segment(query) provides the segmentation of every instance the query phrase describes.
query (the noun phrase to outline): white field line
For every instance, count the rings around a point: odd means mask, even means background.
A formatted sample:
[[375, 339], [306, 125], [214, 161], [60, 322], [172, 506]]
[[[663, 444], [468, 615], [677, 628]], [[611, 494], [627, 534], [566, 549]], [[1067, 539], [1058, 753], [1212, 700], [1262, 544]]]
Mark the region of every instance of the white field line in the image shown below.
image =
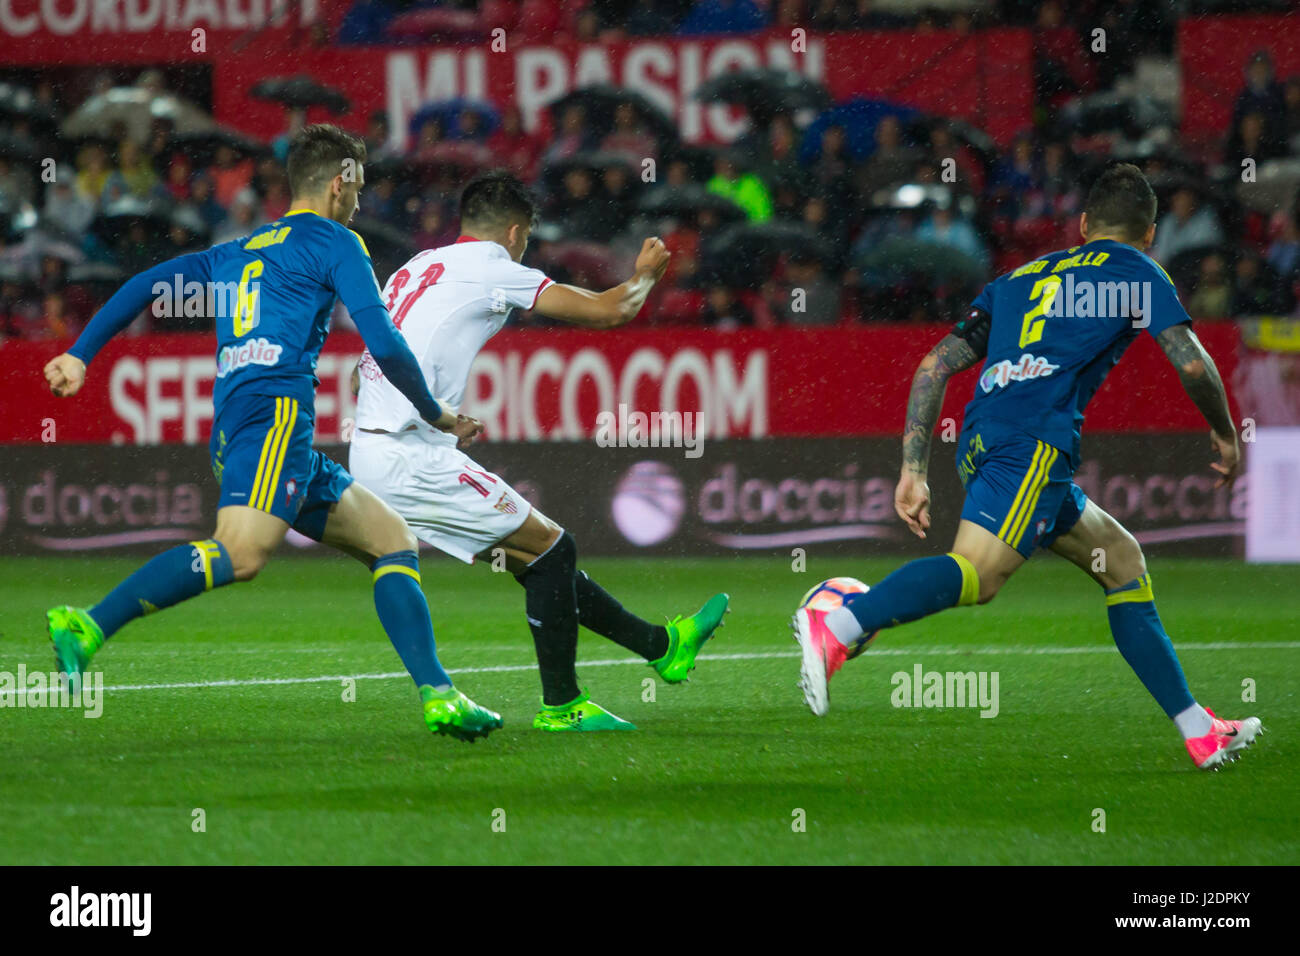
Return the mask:
[[[992, 655], [1015, 656], [1097, 654], [1118, 653], [1112, 645], [1081, 646], [993, 647], [918, 646], [906, 648], [882, 648], [868, 651], [863, 657], [960, 656], [985, 656]], [[104, 692], [191, 689], [225, 687], [274, 686], [319, 683], [336, 683], [346, 680], [371, 680], [410, 679], [406, 671], [377, 673], [328, 675], [308, 677], [231, 679], [203, 681], [104, 686]], [[1283, 650], [1300, 650], [1300, 641], [1278, 641], [1274, 642], [1213, 642], [1183, 643], [1176, 646], [1177, 651]], [[726, 661], [798, 658], [798, 651], [773, 651], [713, 655], [703, 654], [696, 658], [701, 661]], [[536, 664], [512, 664], [448, 669], [448, 674], [471, 674], [536, 671]], [[578, 667], [601, 667], [645, 664], [640, 658], [628, 658], [578, 661]], [[46, 692], [38, 689], [19, 688], [10, 693]]]

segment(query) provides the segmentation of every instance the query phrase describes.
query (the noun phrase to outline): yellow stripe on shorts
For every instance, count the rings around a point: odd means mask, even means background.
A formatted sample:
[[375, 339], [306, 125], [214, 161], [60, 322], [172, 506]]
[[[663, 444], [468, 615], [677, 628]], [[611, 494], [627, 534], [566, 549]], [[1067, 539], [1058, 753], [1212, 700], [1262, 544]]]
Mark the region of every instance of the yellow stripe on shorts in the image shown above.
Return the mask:
[[259, 459], [254, 482], [249, 501], [250, 506], [263, 510], [268, 510], [266, 503], [270, 501], [270, 496], [274, 486], [270, 480], [275, 469], [275, 460], [280, 447], [280, 439], [287, 425], [292, 421], [287, 414], [290, 399], [275, 397], [275, 422], [266, 435]]
[[1013, 548], [1018, 548], [1038, 503], [1042, 490], [1050, 481], [1050, 471], [1059, 455], [1059, 450], [1038, 440], [1030, 466], [1019, 488], [1010, 510], [997, 536]]
[[274, 460], [274, 466], [268, 485], [261, 490], [266, 501], [261, 510], [270, 511], [286, 454], [298, 410], [298, 402], [293, 399], [285, 399], [285, 421], [281, 433], [278, 447], [273, 454]]
[[1022, 508], [1022, 512], [1017, 524], [1013, 528], [1011, 538], [1008, 542], [1013, 548], [1019, 548], [1022, 539], [1036, 509], [1043, 489], [1049, 483], [1051, 470], [1059, 454], [1058, 450], [1050, 446], [1045, 446], [1046, 453], [1039, 462], [1039, 472]]
[[1028, 470], [1021, 483], [1012, 505], [1001, 527], [997, 533], [997, 537], [1006, 541], [1011, 530], [1015, 524], [1028, 489], [1031, 485], [1044, 450], [1047, 446], [1043, 442], [1038, 441]]

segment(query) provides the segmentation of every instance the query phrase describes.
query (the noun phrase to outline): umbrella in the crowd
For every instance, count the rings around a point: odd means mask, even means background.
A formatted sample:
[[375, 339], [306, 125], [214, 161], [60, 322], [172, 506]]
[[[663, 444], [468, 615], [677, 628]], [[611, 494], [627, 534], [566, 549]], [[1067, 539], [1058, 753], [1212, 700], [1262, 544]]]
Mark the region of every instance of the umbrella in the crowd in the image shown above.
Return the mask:
[[635, 174], [638, 167], [635, 159], [621, 152], [592, 150], [576, 153], [571, 156], [550, 162], [542, 167], [540, 180], [542, 191], [552, 196], [562, 194], [564, 178], [573, 170], [585, 170], [598, 177], [607, 169], [621, 167], [628, 169], [630, 174]]
[[23, 283], [31, 281], [33, 277], [25, 264], [17, 260], [0, 258], [0, 282], [15, 283]]
[[768, 67], [750, 69], [724, 73], [705, 81], [694, 91], [693, 98], [705, 102], [719, 102], [740, 106], [748, 112], [756, 124], [762, 125], [779, 113], [796, 111], [801, 109], [826, 110], [832, 105], [833, 100], [826, 88], [795, 70]]
[[[1114, 143], [1105, 157], [1098, 157], [1097, 173], [1115, 161], [1131, 162], [1149, 171], [1148, 176], [1170, 173], [1189, 178], [1205, 179], [1205, 165], [1193, 155], [1175, 147], [1174, 143], [1154, 137], [1145, 137], [1138, 141], [1122, 140]], [[1160, 174], [1149, 172], [1153, 165], [1164, 169]]]
[[268, 78], [257, 83], [250, 92], [254, 98], [280, 103], [288, 109], [305, 109], [315, 106], [323, 106], [335, 114], [347, 113], [351, 108], [350, 101], [341, 91], [316, 81], [306, 75]]
[[40, 278], [43, 259], [50, 258], [61, 260], [70, 267], [85, 260], [85, 255], [80, 249], [66, 242], [57, 240], [45, 235], [38, 229], [30, 229], [21, 242], [10, 246], [0, 253], [0, 261], [11, 267], [12, 274], [23, 279], [35, 281]]
[[984, 131], [963, 120], [946, 117], [937, 117], [927, 114], [918, 114], [905, 121], [905, 130], [907, 138], [914, 142], [921, 143], [928, 138], [930, 128], [939, 122], [945, 126], [956, 142], [971, 149], [987, 175], [991, 174], [1000, 157], [996, 142]]
[[116, 285], [126, 278], [126, 274], [124, 270], [113, 264], [102, 262], [83, 262], [78, 264], [70, 265], [67, 277], [68, 283]]
[[372, 160], [368, 160], [364, 165], [365, 178], [368, 185], [372, 186], [380, 180], [389, 179], [399, 182], [403, 182], [414, 179], [417, 171], [413, 160], [403, 156], [388, 155]]
[[705, 242], [701, 251], [701, 271], [711, 274], [725, 284], [740, 288], [755, 288], [770, 274], [773, 260], [781, 255], [829, 264], [835, 260], [835, 252], [830, 243], [813, 228], [801, 223], [769, 221], [762, 223], [743, 223], [727, 227]]
[[1119, 132], [1133, 139], [1138, 139], [1148, 131], [1161, 127], [1172, 127], [1176, 125], [1171, 109], [1145, 93], [1124, 94], [1111, 90], [1069, 100], [1060, 110], [1058, 121], [1065, 133], [1088, 136], [1100, 133]]
[[712, 192], [699, 184], [690, 184], [680, 187], [665, 187], [648, 192], [637, 204], [638, 211], [653, 217], [668, 217], [680, 219], [692, 218], [702, 212], [712, 212], [722, 222], [738, 221], [745, 218], [745, 211], [731, 200]]
[[604, 151], [594, 150], [576, 153], [571, 156], [548, 163], [543, 167], [542, 174], [543, 179], [551, 190], [558, 189], [558, 185], [571, 170], [582, 169], [598, 174], [609, 168], [623, 167], [632, 172], [638, 168], [636, 160], [624, 153], [613, 151]]
[[1259, 164], [1256, 173], [1256, 180], [1252, 183], [1236, 182], [1237, 198], [1248, 208], [1267, 214], [1272, 214], [1278, 210], [1290, 208], [1300, 190], [1300, 157], [1267, 161]]
[[681, 143], [677, 143], [666, 149], [660, 160], [660, 177], [664, 174], [672, 164], [680, 161], [686, 164], [689, 179], [696, 182], [705, 182], [714, 174], [717, 151], [704, 146]]
[[215, 124], [206, 130], [187, 132], [174, 132], [169, 136], [167, 148], [169, 152], [179, 152], [184, 154], [197, 169], [210, 164], [221, 146], [229, 147], [241, 156], [257, 158], [269, 153], [268, 146], [231, 128]]
[[565, 111], [572, 105], [583, 107], [588, 131], [599, 140], [614, 130], [614, 116], [618, 107], [625, 104], [630, 105], [647, 133], [655, 140], [662, 151], [678, 141], [679, 133], [675, 120], [657, 104], [638, 91], [609, 84], [593, 84], [573, 91], [547, 105], [556, 130]]
[[85, 258], [84, 252], [73, 242], [69, 241], [60, 234], [41, 227], [38, 222], [34, 227], [27, 230], [24, 235], [22, 241], [5, 249], [2, 255], [4, 259], [20, 261], [30, 266], [34, 271], [39, 269], [40, 260], [48, 257], [58, 259], [70, 264], [82, 262]]
[[593, 171], [601, 171], [614, 167], [636, 168], [638, 164], [636, 159], [621, 151], [589, 150], [576, 153], [570, 156], [551, 161], [545, 165], [545, 169], [563, 173], [575, 168], [587, 169]]
[[958, 197], [951, 186], [943, 184], [904, 183], [897, 186], [878, 191], [869, 197], [870, 208], [875, 209], [903, 210], [916, 209], [928, 204], [946, 208], [954, 204]]
[[470, 10], [460, 10], [442, 6], [412, 9], [393, 17], [384, 29], [386, 36], [395, 40], [438, 40], [450, 42], [473, 42], [482, 40], [487, 32], [477, 12]]
[[23, 166], [38, 166], [44, 154], [37, 143], [29, 137], [21, 135], [11, 130], [0, 129], [0, 157]]
[[976, 285], [986, 278], [986, 270], [983, 264], [967, 254], [947, 245], [898, 236], [889, 238], [856, 256], [852, 264], [861, 271], [863, 285], [871, 287], [889, 287], [913, 281], [925, 281], [939, 284]]
[[485, 168], [490, 168], [496, 164], [494, 154], [479, 142], [463, 140], [459, 141], [442, 141], [407, 158], [403, 164], [415, 178], [426, 181], [442, 173], [450, 173], [456, 180], [464, 180]]
[[896, 117], [902, 125], [911, 122], [920, 115], [916, 109], [887, 101], [857, 98], [824, 111], [817, 116], [804, 132], [800, 147], [799, 160], [806, 165], [820, 157], [823, 133], [828, 127], [840, 126], [845, 132], [845, 152], [852, 160], [861, 161], [875, 151], [875, 131], [879, 121], [887, 116]]
[[211, 229], [200, 213], [192, 205], [178, 205], [173, 210], [169, 221], [173, 227], [179, 227], [193, 236], [200, 237], [207, 236]]
[[172, 94], [160, 94], [140, 87], [117, 87], [91, 97], [70, 115], [59, 128], [64, 137], [100, 136], [120, 123], [127, 136], [141, 143], [146, 141], [156, 120], [167, 120], [175, 132], [187, 133], [206, 130], [216, 125], [211, 116], [193, 104]]
[[1148, 180], [1158, 199], [1158, 214], [1162, 215], [1169, 207], [1175, 193], [1186, 190], [1191, 192], [1195, 197], [1198, 205], [1214, 207], [1221, 219], [1230, 215], [1232, 210], [1231, 191], [1231, 183], [1217, 183], [1203, 175], [1191, 175], [1178, 170], [1169, 170], [1147, 176]]
[[172, 205], [160, 199], [145, 199], [132, 195], [128, 195], [106, 204], [90, 225], [93, 232], [110, 241], [136, 222], [144, 223], [152, 235], [164, 235], [171, 221]]
[[29, 88], [9, 83], [0, 83], [0, 116], [10, 121], [24, 120], [32, 124], [33, 128], [52, 129], [58, 127], [58, 114], [55, 106], [39, 101]]
[[408, 130], [413, 141], [417, 139], [421, 128], [430, 120], [436, 120], [441, 125], [445, 138], [454, 140], [464, 138], [462, 128], [462, 117], [468, 114], [477, 115], [480, 124], [477, 136], [489, 136], [500, 124], [500, 113], [492, 104], [481, 101], [458, 98], [450, 100], [426, 104], [414, 113], [410, 121]]

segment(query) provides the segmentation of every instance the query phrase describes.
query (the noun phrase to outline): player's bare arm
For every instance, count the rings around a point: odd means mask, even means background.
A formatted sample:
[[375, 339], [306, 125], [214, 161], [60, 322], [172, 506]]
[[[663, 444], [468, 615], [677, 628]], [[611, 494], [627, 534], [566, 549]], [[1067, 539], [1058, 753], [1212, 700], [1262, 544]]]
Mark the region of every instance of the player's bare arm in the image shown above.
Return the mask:
[[652, 289], [665, 273], [670, 256], [661, 239], [652, 237], [645, 240], [635, 263], [633, 276], [616, 286], [599, 293], [569, 285], [551, 284], [537, 298], [536, 309], [544, 315], [575, 325], [600, 329], [614, 328], [628, 323], [639, 313]]
[[932, 348], [922, 361], [915, 372], [909, 396], [903, 442], [903, 466], [895, 497], [895, 508], [900, 517], [917, 536], [924, 538], [929, 525], [929, 492], [927, 478], [932, 433], [941, 409], [948, 381], [953, 376], [971, 367], [980, 360], [979, 354], [969, 341], [954, 334], [949, 334]]
[[1188, 324], [1179, 324], [1166, 329], [1157, 336], [1157, 340], [1177, 372], [1184, 389], [1210, 425], [1213, 449], [1220, 455], [1220, 461], [1211, 463], [1211, 467], [1221, 476], [1215, 487], [1233, 484], [1239, 473], [1240, 455], [1236, 432], [1223, 383], [1214, 362]]

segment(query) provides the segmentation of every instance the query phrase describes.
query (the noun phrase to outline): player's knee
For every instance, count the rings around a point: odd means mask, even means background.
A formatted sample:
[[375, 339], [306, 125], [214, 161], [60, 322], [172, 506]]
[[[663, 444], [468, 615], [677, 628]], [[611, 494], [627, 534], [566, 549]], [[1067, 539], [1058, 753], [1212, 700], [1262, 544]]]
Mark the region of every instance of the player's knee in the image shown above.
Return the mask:
[[409, 550], [418, 552], [419, 544], [418, 540], [409, 527], [404, 526], [400, 534], [401, 550]]
[[1144, 556], [1141, 547], [1135, 538], [1127, 529], [1119, 528], [1115, 536], [1108, 546], [1103, 549], [1106, 562], [1103, 573], [1099, 576], [1103, 585], [1107, 587], [1120, 587], [1144, 575], [1147, 570]]
[[261, 549], [236, 542], [232, 544], [223, 542], [230, 557], [234, 581], [239, 582], [246, 582], [252, 580], [265, 566], [269, 558], [269, 553]]
[[369, 549], [373, 558], [377, 558], [400, 551], [418, 551], [419, 541], [404, 520], [394, 513], [390, 516], [391, 520], [384, 522], [381, 528], [377, 528]]
[[995, 598], [1008, 579], [1006, 575], [987, 570], [980, 570], [979, 575], [979, 592], [976, 604], [983, 605], [989, 603]]

